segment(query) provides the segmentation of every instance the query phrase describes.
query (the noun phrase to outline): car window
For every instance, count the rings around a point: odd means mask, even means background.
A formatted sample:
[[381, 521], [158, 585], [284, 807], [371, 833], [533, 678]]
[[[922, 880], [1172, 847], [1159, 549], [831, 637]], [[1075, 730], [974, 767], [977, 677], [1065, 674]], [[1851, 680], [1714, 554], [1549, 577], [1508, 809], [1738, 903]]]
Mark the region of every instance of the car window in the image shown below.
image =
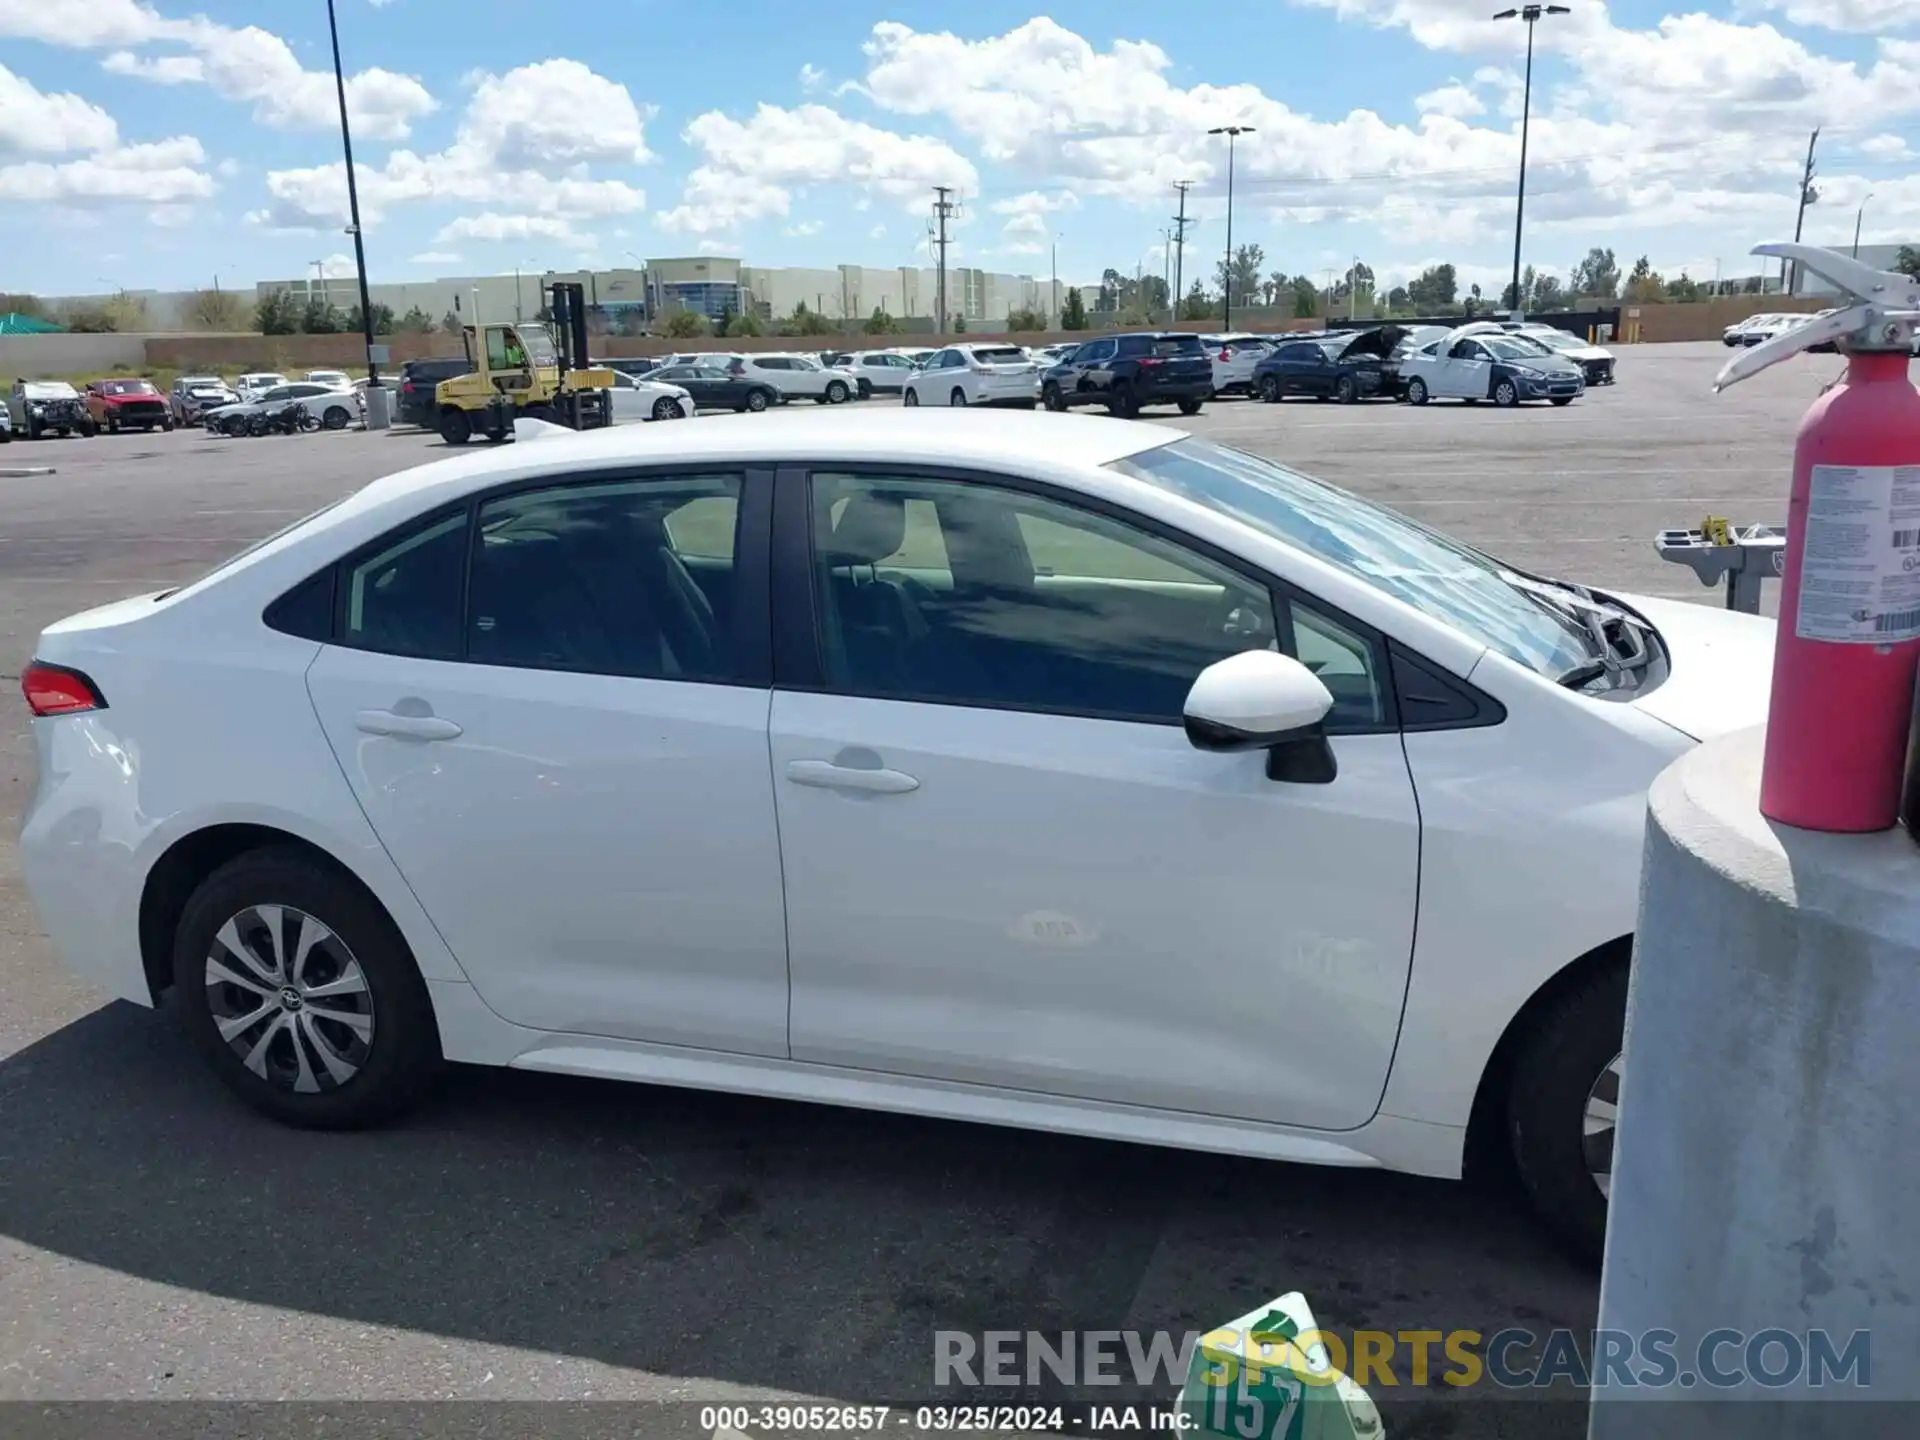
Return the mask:
[[1335, 701], [1326, 721], [1330, 730], [1378, 728], [1387, 721], [1385, 696], [1376, 668], [1377, 648], [1366, 638], [1305, 602], [1290, 601], [1287, 608], [1291, 617], [1294, 655], [1322, 681]]
[[1455, 343], [1449, 352], [1449, 358], [1470, 359], [1480, 358], [1480, 348], [1472, 340], [1463, 340]]
[[1115, 340], [1094, 341], [1080, 357], [1092, 361], [1098, 361], [1111, 358], [1117, 354], [1119, 346]]
[[461, 634], [460, 600], [467, 542], [467, 520], [464, 512], [419, 526], [347, 570], [340, 634], [343, 643], [358, 648], [431, 659], [453, 660], [459, 658]]
[[1192, 680], [1210, 663], [1242, 650], [1273, 646], [1277, 636], [1268, 589], [1205, 557], [1112, 518], [1027, 492], [974, 482], [821, 474], [813, 478], [815, 574], [820, 603], [822, 656], [828, 684], [846, 693], [980, 707], [1024, 709], [1178, 724]]
[[1204, 353], [1198, 337], [1192, 334], [1154, 337], [1142, 343], [1150, 347], [1151, 354], [1162, 357], [1198, 356]]
[[278, 386], [264, 392], [259, 398], [266, 401], [274, 401], [292, 398], [296, 393], [294, 387], [288, 386]]
[[[645, 678], [721, 681], [733, 672], [727, 628], [718, 617], [731, 613], [733, 539], [741, 479], [729, 474], [558, 487], [510, 494], [482, 505], [468, 586], [467, 658], [478, 663]], [[703, 514], [683, 517], [678, 533], [699, 552], [683, 552], [674, 544], [671, 520], [694, 505], [716, 501]], [[702, 559], [703, 584], [686, 562]]]
[[1310, 343], [1297, 343], [1284, 346], [1277, 354], [1277, 358], [1292, 363], [1317, 363], [1323, 354], [1317, 345]]
[[1025, 362], [1028, 358], [1024, 351], [1010, 347], [978, 347], [972, 353], [976, 360], [987, 363]]

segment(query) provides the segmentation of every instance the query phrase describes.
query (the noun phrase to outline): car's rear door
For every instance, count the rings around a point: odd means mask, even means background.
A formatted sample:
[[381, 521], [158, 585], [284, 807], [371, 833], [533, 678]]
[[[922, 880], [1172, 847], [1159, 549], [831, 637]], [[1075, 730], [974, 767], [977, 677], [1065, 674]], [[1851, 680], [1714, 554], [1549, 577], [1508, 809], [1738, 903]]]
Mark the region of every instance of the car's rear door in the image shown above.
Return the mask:
[[[1364, 1124], [1378, 1106], [1395, 1043], [1411, 956], [1418, 867], [1418, 817], [1377, 636], [1173, 535], [1004, 476], [827, 467], [780, 472], [772, 753], [788, 907], [793, 1058], [890, 1074], [1158, 1109], [1339, 1129]], [[1276, 642], [1300, 654], [1336, 692], [1334, 782], [1309, 786], [1268, 780], [1263, 756], [1204, 753], [1188, 744], [1179, 716], [1189, 683], [1211, 660]]]
[[780, 866], [767, 754], [766, 552], [769, 475], [724, 465], [552, 478], [500, 491], [385, 536], [338, 567], [334, 632], [307, 673], [311, 697], [343, 771], [379, 837], [487, 1005], [507, 1020], [533, 1028], [775, 1057], [787, 1055], [787, 968]]

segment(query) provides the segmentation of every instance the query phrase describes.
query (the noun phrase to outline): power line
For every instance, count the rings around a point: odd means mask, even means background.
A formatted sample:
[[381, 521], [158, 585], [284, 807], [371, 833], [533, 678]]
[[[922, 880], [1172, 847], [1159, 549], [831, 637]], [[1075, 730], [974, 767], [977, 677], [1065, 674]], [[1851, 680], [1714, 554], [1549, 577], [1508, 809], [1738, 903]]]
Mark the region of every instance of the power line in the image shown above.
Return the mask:
[[1176, 316], [1183, 279], [1184, 244], [1186, 235], [1187, 221], [1185, 210], [1187, 191], [1195, 182], [1185, 180], [1174, 183], [1179, 195], [1179, 214], [1175, 217], [1176, 227], [1174, 236], [1175, 256], [1171, 303], [1175, 308]]

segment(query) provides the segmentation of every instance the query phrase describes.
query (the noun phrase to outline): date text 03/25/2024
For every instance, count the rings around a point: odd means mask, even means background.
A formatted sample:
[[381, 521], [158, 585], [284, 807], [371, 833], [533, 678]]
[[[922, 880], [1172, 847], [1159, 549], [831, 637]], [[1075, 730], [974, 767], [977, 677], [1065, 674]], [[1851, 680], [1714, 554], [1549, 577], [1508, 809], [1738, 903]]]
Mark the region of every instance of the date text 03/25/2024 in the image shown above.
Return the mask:
[[1175, 1433], [1197, 1428], [1197, 1419], [1174, 1404], [1119, 1404], [1062, 1406], [1004, 1405], [876, 1406], [790, 1405], [721, 1405], [701, 1408], [701, 1428], [721, 1440], [755, 1431], [782, 1433], [806, 1432], [879, 1435], [905, 1430], [922, 1433], [1109, 1433], [1129, 1431]]

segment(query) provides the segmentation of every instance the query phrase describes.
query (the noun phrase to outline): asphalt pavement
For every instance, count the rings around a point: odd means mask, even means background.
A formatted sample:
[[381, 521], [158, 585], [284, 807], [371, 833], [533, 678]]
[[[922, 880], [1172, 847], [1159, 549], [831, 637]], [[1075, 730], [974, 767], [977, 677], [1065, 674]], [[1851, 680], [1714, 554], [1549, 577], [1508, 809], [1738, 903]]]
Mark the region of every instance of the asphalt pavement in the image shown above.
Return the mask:
[[[1548, 1248], [1506, 1188], [1245, 1161], [793, 1104], [503, 1072], [459, 1069], [426, 1112], [389, 1132], [325, 1137], [284, 1130], [237, 1107], [190, 1056], [169, 1015], [102, 1001], [60, 969], [19, 882], [14, 836], [34, 778], [22, 706], [0, 717], [0, 1399], [719, 1399], [748, 1395], [896, 1401], [930, 1394], [934, 1330], [1203, 1330], [1284, 1289], [1303, 1289], [1329, 1327], [1452, 1331], [1591, 1326], [1596, 1284]], [[1619, 382], [1564, 409], [1217, 402], [1181, 427], [1289, 461], [1535, 569], [1619, 588], [1717, 603], [1717, 596], [1652, 553], [1653, 532], [1719, 513], [1739, 522], [1782, 519], [1796, 422], [1841, 362], [1808, 356], [1714, 398], [1719, 346], [1623, 347]], [[370, 478], [446, 453], [435, 436], [403, 431], [229, 441], [190, 431], [0, 448], [0, 467], [53, 464], [53, 475], [0, 479], [0, 673], [10, 685], [45, 623], [92, 604], [185, 580]], [[1583, 1434], [1579, 1405], [1529, 1412], [1440, 1390], [1389, 1427], [1393, 1435]]]

